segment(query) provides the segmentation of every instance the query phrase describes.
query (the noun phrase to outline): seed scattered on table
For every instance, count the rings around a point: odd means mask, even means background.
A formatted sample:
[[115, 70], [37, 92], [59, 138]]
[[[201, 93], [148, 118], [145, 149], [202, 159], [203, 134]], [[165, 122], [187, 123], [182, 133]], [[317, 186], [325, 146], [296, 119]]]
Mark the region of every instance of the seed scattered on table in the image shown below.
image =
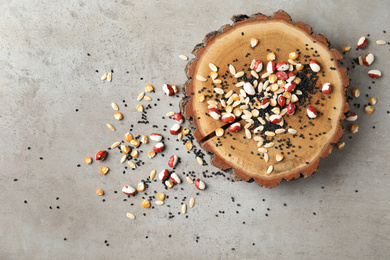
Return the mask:
[[156, 174], [156, 170], [152, 170], [150, 174], [150, 179], [153, 180]]
[[150, 93], [154, 91], [154, 87], [152, 85], [148, 84], [146, 85], [145, 86], [145, 91], [149, 93]]
[[338, 143], [337, 144], [337, 148], [340, 150], [344, 148], [345, 144], [345, 142], [340, 142]]
[[117, 129], [113, 128], [115, 127], [113, 126], [109, 123], [106, 124], [106, 125], [111, 131], [115, 131]]
[[145, 96], [145, 92], [143, 92], [139, 94], [137, 98], [137, 101], [141, 101], [144, 97]]
[[143, 109], [143, 105], [140, 104], [136, 106], [136, 110], [139, 112], [143, 112], [144, 108]]
[[197, 162], [201, 165], [203, 165], [203, 161], [200, 157], [196, 157]]
[[377, 39], [376, 44], [381, 45], [387, 44], [386, 43], [386, 41], [382, 40], [378, 40]]
[[117, 112], [115, 113], [114, 114], [114, 118], [119, 121], [123, 119], [123, 114], [121, 112]]
[[84, 163], [87, 164], [91, 164], [92, 162], [92, 158], [91, 157], [87, 157], [84, 159]]
[[194, 198], [191, 198], [189, 204], [190, 207], [192, 208], [193, 207], [195, 202]]
[[359, 128], [358, 125], [354, 124], [350, 127], [350, 132], [353, 134], [357, 133]]
[[191, 141], [187, 141], [185, 145], [185, 146], [188, 151], [192, 150], [193, 146], [193, 145]]
[[115, 103], [111, 103], [112, 108], [116, 111], [120, 110], [119, 109], [118, 105]]
[[150, 208], [151, 204], [149, 200], [143, 200], [142, 205], [141, 203], [142, 207], [146, 208]]
[[371, 97], [369, 100], [369, 102], [373, 105], [375, 105], [377, 102], [377, 98], [375, 97]]
[[184, 55], [179, 55], [179, 58], [186, 61], [187, 59], [188, 61], [188, 57]]
[[134, 220], [135, 218], [135, 216], [131, 213], [127, 213], [126, 216], [131, 219]]
[[102, 175], [106, 175], [108, 173], [109, 169], [109, 168], [105, 166], [101, 166], [100, 169], [100, 171]]
[[374, 110], [374, 107], [370, 105], [367, 105], [365, 108], [365, 113], [369, 115], [370, 114], [372, 114]]
[[184, 215], [187, 211], [187, 207], [186, 204], [183, 204], [181, 210]]

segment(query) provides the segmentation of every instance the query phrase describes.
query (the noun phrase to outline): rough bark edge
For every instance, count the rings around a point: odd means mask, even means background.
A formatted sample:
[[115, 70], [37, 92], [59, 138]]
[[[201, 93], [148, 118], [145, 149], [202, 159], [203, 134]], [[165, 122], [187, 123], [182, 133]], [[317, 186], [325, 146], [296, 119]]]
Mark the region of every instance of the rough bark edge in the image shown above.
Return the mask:
[[[318, 171], [319, 163], [320, 159], [329, 155], [332, 150], [332, 144], [336, 143], [343, 135], [344, 131], [340, 123], [345, 119], [344, 113], [349, 111], [349, 104], [346, 100], [346, 94], [342, 98], [342, 112], [337, 120], [339, 121], [335, 134], [329, 139], [328, 144], [324, 146], [318, 157], [313, 159], [309, 164], [287, 174], [268, 177], [258, 176], [254, 176], [247, 172], [239, 169], [234, 169], [234, 165], [230, 164], [227, 160], [218, 156], [212, 152], [212, 147], [207, 143], [200, 143], [204, 136], [198, 131], [197, 127], [194, 123], [192, 117], [194, 113], [192, 106], [193, 99], [191, 93], [193, 89], [193, 83], [190, 74], [194, 75], [193, 70], [195, 70], [197, 64], [207, 45], [217, 36], [234, 28], [237, 24], [241, 24], [253, 21], [280, 20], [293, 25], [292, 17], [283, 10], [274, 13], [273, 17], [258, 13], [249, 16], [241, 14], [232, 17], [233, 25], [227, 24], [221, 27], [218, 31], [214, 31], [206, 35], [202, 43], [196, 45], [192, 52], [196, 57], [187, 63], [185, 70], [188, 79], [183, 86], [183, 91], [186, 95], [180, 103], [181, 110], [188, 120], [191, 129], [195, 138], [212, 158], [211, 163], [220, 169], [226, 171], [232, 170], [239, 180], [248, 181], [255, 180], [261, 186], [271, 188], [278, 186], [280, 182], [284, 179], [288, 181], [297, 179], [301, 177], [307, 178]], [[321, 44], [330, 51], [330, 55], [336, 62], [337, 70], [340, 74], [343, 88], [345, 93], [349, 83], [349, 79], [346, 68], [340, 67], [338, 62], [343, 58], [342, 54], [335, 49], [330, 49], [330, 43], [327, 37], [323, 34], [315, 35], [311, 27], [303, 22], [298, 21], [295, 26], [304, 32], [315, 41]]]

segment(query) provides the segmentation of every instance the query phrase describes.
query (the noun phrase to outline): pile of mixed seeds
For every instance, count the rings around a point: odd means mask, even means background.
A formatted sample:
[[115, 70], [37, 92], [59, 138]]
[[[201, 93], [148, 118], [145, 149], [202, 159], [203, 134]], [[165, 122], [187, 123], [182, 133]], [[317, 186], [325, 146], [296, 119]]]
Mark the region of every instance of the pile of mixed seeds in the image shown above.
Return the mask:
[[[231, 132], [238, 132], [241, 128], [241, 119], [246, 122], [244, 126], [246, 138], [256, 141], [259, 152], [267, 163], [269, 162], [268, 149], [275, 146], [273, 137], [279, 134], [289, 133], [295, 136], [299, 131], [290, 127], [284, 120], [284, 116], [288, 117], [294, 115], [299, 106], [306, 106], [307, 116], [311, 119], [316, 118], [318, 113], [315, 107], [310, 105], [310, 100], [313, 94], [317, 93], [320, 88], [316, 86], [319, 72], [325, 78], [325, 72], [321, 70], [320, 64], [314, 58], [319, 57], [319, 54], [313, 54], [313, 58], [306, 54], [303, 59], [308, 64], [303, 64], [298, 61], [301, 51], [297, 49], [289, 54], [287, 61], [276, 62], [276, 54], [268, 49], [266, 71], [259, 76], [263, 69], [263, 62], [258, 59], [253, 59], [250, 65], [246, 64], [238, 71], [233, 64], [228, 64], [228, 69], [222, 75], [218, 74], [219, 68], [213, 63], [209, 64], [211, 71], [207, 78], [201, 75], [195, 76], [198, 81], [206, 82], [211, 77], [214, 94], [208, 96], [208, 115], [217, 120], [221, 120], [227, 124], [231, 124], [227, 129]], [[332, 87], [331, 83], [325, 83], [322, 87], [322, 93], [328, 95], [329, 100]], [[225, 93], [229, 87], [228, 78], [232, 79], [237, 91], [231, 90]], [[224, 128], [217, 128], [215, 134], [219, 137], [224, 135]], [[252, 48], [255, 48], [259, 41], [253, 37], [250, 43]], [[200, 95], [197, 100], [202, 103], [206, 100], [206, 95]], [[282, 153], [277, 153], [276, 161], [281, 161], [284, 157]], [[267, 168], [267, 174], [271, 174], [273, 170], [273, 164]], [[237, 62], [233, 59], [232, 63]], [[250, 56], [249, 52], [246, 57]]]
[[[241, 130], [241, 122], [245, 122], [244, 129], [246, 138], [256, 140], [259, 153], [268, 164], [269, 161], [268, 149], [275, 146], [274, 137], [279, 134], [289, 133], [293, 135], [299, 134], [297, 130], [290, 127], [284, 120], [284, 116], [288, 117], [293, 115], [300, 105], [306, 108], [308, 120], [317, 118], [318, 112], [314, 106], [310, 105], [312, 96], [320, 91], [331, 100], [332, 83], [326, 83], [320, 88], [317, 84], [319, 72], [325, 78], [325, 73], [315, 58], [321, 56], [316, 52], [311, 56], [305, 54], [299, 63], [300, 50], [296, 49], [289, 54], [287, 61], [276, 62], [276, 54], [268, 49], [266, 69], [263, 73], [263, 62], [257, 58], [253, 59], [250, 65], [245, 64], [238, 71], [233, 64], [238, 60], [233, 60], [231, 64], [227, 64], [228, 70], [221, 72], [217, 65], [209, 63], [210, 75], [196, 75], [197, 81], [206, 82], [210, 80], [214, 93], [204, 95], [205, 88], [199, 91], [198, 102], [202, 103], [207, 101], [209, 116], [216, 120], [220, 120], [229, 125], [227, 129], [232, 133]], [[374, 57], [370, 52], [362, 60], [360, 56], [359, 61], [367, 66], [372, 64]], [[378, 70], [369, 70], [368, 75], [372, 78], [379, 78], [382, 73]], [[357, 48], [363, 49], [367, 43], [367, 39], [363, 37], [358, 41]], [[224, 128], [219, 128], [214, 131], [216, 136], [220, 137], [224, 135]], [[354, 113], [350, 113], [346, 116], [348, 121], [354, 121], [358, 116]], [[226, 79], [232, 79], [237, 90], [228, 90], [230, 85]], [[260, 41], [252, 37], [250, 44], [253, 49]], [[285, 157], [282, 153], [277, 153], [275, 158], [278, 163]], [[364, 108], [367, 114], [372, 113], [373, 107], [369, 105]], [[357, 124], [350, 127], [351, 133], [357, 133]], [[360, 95], [359, 90], [355, 89], [351, 93], [356, 97]], [[274, 166], [270, 165], [267, 170], [267, 174], [271, 174]], [[371, 98], [369, 102], [376, 104], [376, 98]], [[338, 149], [345, 144], [337, 144]], [[313, 104], [319, 106], [319, 100]], [[385, 41], [377, 41], [379, 45]], [[310, 120], [308, 124], [315, 125]], [[299, 115], [299, 122], [303, 119]], [[248, 52], [245, 57], [251, 56]], [[297, 137], [304, 138], [302, 135]], [[332, 66], [330, 69], [335, 70]]]
[[[156, 142], [152, 149], [146, 152], [150, 160], [160, 153], [163, 158], [164, 156], [165, 141], [170, 141], [169, 137], [164, 139], [163, 133], [152, 133], [148, 135], [141, 135], [133, 136], [132, 132], [134, 125], [131, 125], [130, 131], [124, 133], [123, 140], [115, 142], [105, 150], [96, 152], [95, 161], [103, 161], [114, 148], [121, 156], [119, 160], [120, 164], [126, 163], [134, 170], [146, 163], [138, 158], [144, 152], [141, 148], [143, 144], [147, 144], [151, 141]], [[197, 161], [201, 165], [208, 165], [204, 160], [205, 154], [193, 144], [194, 137], [190, 133], [189, 128], [182, 126], [184, 119], [181, 113], [169, 112], [161, 118], [171, 117], [175, 122], [170, 130], [170, 134], [177, 137], [176, 141], [181, 141], [188, 152], [193, 152]], [[180, 158], [175, 154], [168, 159], [167, 164], [171, 170], [164, 169], [159, 172], [157, 177], [162, 183], [166, 191], [182, 183], [180, 174], [175, 173], [175, 167], [180, 162]], [[122, 191], [127, 197], [134, 196], [139, 192], [143, 192], [147, 190], [153, 181], [156, 182], [157, 170], [152, 170], [147, 178], [140, 181], [136, 187], [129, 185], [124, 185]], [[141, 206], [145, 208], [154, 208], [150, 202], [154, 200], [155, 205], [160, 206], [164, 204], [164, 200], [170, 197], [162, 193], [158, 193], [154, 189], [155, 196], [152, 195], [142, 201]], [[196, 176], [195, 170], [181, 173], [188, 183], [192, 184], [199, 190], [205, 190], [206, 184]], [[144, 91], [138, 95], [137, 101], [152, 101], [150, 94], [155, 93], [153, 85], [147, 84]], [[153, 107], [149, 104], [146, 108], [142, 104], [138, 104], [135, 109], [142, 113], [142, 119], [136, 123], [141, 124], [149, 124], [147, 117], [147, 111]], [[164, 84], [162, 89], [168, 96], [172, 96], [178, 93], [178, 88], [174, 85]], [[123, 119], [124, 115], [119, 111], [119, 107], [115, 102], [110, 105], [114, 111], [114, 118], [119, 121]], [[109, 174], [109, 167], [101, 164], [99, 172], [103, 175]], [[181, 211], [184, 215], [187, 212], [187, 204], [182, 202]], [[89, 156], [84, 159], [84, 164], [92, 164], [93, 158]], [[188, 202], [188, 206], [192, 208], [195, 204], [195, 198], [190, 198]], [[117, 130], [112, 124], [108, 123], [106, 125], [112, 132]], [[96, 194], [100, 196], [104, 195], [103, 189], [97, 189]], [[134, 213], [127, 213], [126, 216], [132, 219], [136, 219]], [[204, 178], [210, 177], [205, 170], [202, 174]], [[107, 80], [106, 74], [101, 77], [101, 80]], [[167, 124], [163, 126], [163, 131], [166, 131]], [[212, 174], [219, 175], [225, 175], [219, 172]], [[158, 128], [158, 125], [153, 125], [153, 128]], [[171, 213], [169, 218], [175, 217]]]
[[[254, 59], [250, 65], [244, 64], [244, 68], [237, 72], [233, 64], [228, 64], [229, 69], [219, 76], [219, 69], [215, 64], [209, 63], [211, 71], [209, 76], [196, 75], [196, 79], [205, 82], [211, 79], [215, 95], [199, 95], [198, 100], [201, 104], [208, 98], [208, 115], [217, 120], [221, 120], [225, 123], [230, 124], [227, 129], [231, 132], [236, 132], [241, 129], [241, 120], [246, 120], [244, 127], [246, 138], [257, 141], [258, 151], [263, 154], [264, 161], [269, 162], [267, 150], [275, 145], [272, 141], [274, 136], [283, 133], [288, 133], [295, 135], [299, 132], [288, 126], [283, 117], [293, 116], [298, 106], [306, 107], [307, 115], [309, 119], [317, 118], [317, 111], [313, 106], [309, 106], [311, 96], [319, 91], [320, 87], [316, 86], [319, 72], [325, 75], [317, 61], [309, 56], [305, 56], [303, 60], [309, 63], [303, 64], [297, 61], [300, 54], [299, 48], [290, 53], [287, 61], [275, 62], [276, 56], [274, 52], [268, 51], [266, 71], [260, 76], [264, 64], [259, 59]], [[126, 162], [134, 170], [146, 163], [138, 157], [143, 153], [142, 144], [147, 144], [150, 140], [155, 142], [154, 149], [147, 151], [148, 158], [152, 159], [159, 154], [164, 157], [165, 141], [171, 138], [164, 139], [162, 132], [153, 134], [132, 136], [133, 124], [129, 130], [124, 135], [123, 140], [115, 142], [105, 150], [96, 152], [95, 161], [103, 161], [114, 149], [121, 155], [118, 161], [122, 164]], [[180, 175], [199, 190], [205, 190], [206, 184], [199, 179], [194, 171], [188, 171], [181, 174], [175, 173], [175, 168], [181, 159], [175, 154], [168, 159], [167, 165], [173, 170], [163, 169], [157, 175], [166, 191], [182, 182]], [[183, 126], [184, 118], [180, 113], [168, 112], [162, 119], [166, 117], [173, 118], [175, 122], [170, 130], [170, 134], [177, 137], [176, 141], [182, 142], [188, 152], [193, 152], [197, 161], [201, 165], [207, 165], [204, 159], [205, 153], [193, 144], [194, 138], [187, 127]], [[130, 185], [123, 185], [122, 192], [129, 198], [147, 190], [152, 182], [156, 182], [157, 170], [152, 170], [149, 176], [139, 182], [136, 188]], [[145, 208], [153, 208], [151, 201], [158, 206], [164, 205], [164, 200], [170, 196], [154, 191], [155, 195], [150, 195], [143, 200], [141, 206]], [[153, 85], [147, 84], [144, 91], [138, 95], [137, 100], [153, 101], [151, 96], [155, 91]], [[151, 105], [144, 106], [140, 104], [135, 107], [142, 115], [141, 120], [137, 121], [137, 125], [150, 123], [147, 118], [147, 110], [152, 109]], [[355, 62], [360, 65], [370, 66], [374, 60], [373, 53], [368, 53], [363, 59], [360, 55]], [[168, 96], [177, 96], [178, 90], [176, 85], [164, 84], [162, 90]], [[365, 108], [365, 113], [371, 114], [377, 101], [376, 97], [371, 97]], [[115, 110], [114, 118], [120, 122], [124, 117], [116, 103], [112, 103], [111, 107]], [[218, 171], [209, 173], [206, 169], [202, 174], [203, 178], [218, 176], [226, 177], [223, 172]], [[224, 91], [228, 88], [227, 77], [237, 81], [233, 83], [237, 87], [237, 91]], [[325, 83], [321, 89], [322, 93], [329, 96], [332, 89], [331, 83]], [[367, 44], [367, 39], [363, 37], [359, 39], [357, 49], [364, 49]], [[381, 72], [377, 70], [369, 70], [368, 75], [372, 78], [380, 78]], [[356, 113], [349, 112], [346, 121], [356, 121], [358, 117]], [[109, 174], [109, 167], [101, 164], [99, 172], [103, 175]], [[181, 210], [184, 215], [187, 211], [186, 196], [183, 198]], [[100, 79], [111, 82], [112, 76], [111, 72], [103, 75]], [[214, 133], [219, 137], [224, 135], [225, 129], [219, 127]], [[360, 89], [352, 89], [351, 93], [353, 97], [360, 97]], [[350, 133], [357, 133], [358, 125], [354, 124], [350, 126]], [[195, 204], [195, 198], [190, 198], [187, 205], [192, 208]], [[276, 161], [281, 161], [285, 157], [279, 152], [276, 156]], [[93, 160], [92, 156], [84, 159], [85, 164], [91, 164]], [[250, 45], [254, 48], [258, 43], [258, 39], [252, 39]], [[104, 196], [104, 190], [98, 189], [95, 193], [100, 196]], [[345, 142], [338, 142], [337, 146], [340, 150], [345, 146]], [[107, 122], [107, 127], [112, 131], [116, 131], [115, 127]], [[126, 213], [127, 218], [135, 219], [135, 215], [131, 213]], [[350, 50], [350, 46], [346, 46], [342, 48], [344, 53]], [[269, 175], [272, 171], [274, 166], [270, 165], [267, 171]], [[179, 55], [182, 60], [189, 60], [185, 55]], [[385, 41], [379, 40], [377, 44], [385, 44]], [[163, 125], [163, 132], [169, 126]], [[175, 217], [170, 213], [169, 218]], [[157, 129], [159, 125], [152, 125]], [[353, 98], [348, 96], [349, 101]]]

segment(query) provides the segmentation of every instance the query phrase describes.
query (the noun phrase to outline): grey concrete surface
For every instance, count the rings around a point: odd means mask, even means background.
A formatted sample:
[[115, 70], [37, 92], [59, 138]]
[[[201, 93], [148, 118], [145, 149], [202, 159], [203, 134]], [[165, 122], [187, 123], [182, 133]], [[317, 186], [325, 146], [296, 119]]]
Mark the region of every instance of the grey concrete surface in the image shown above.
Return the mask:
[[[388, 130], [390, 126], [389, 79], [389, 45], [381, 46], [374, 44], [376, 39], [390, 40], [389, 1], [316, 1], [128, 1], [23, 1], [3, 0], [0, 4], [0, 112], [0, 198], [0, 259], [304, 259], [388, 259], [390, 255], [389, 172]], [[169, 196], [164, 206], [147, 209], [141, 208], [142, 194], [124, 201], [125, 196], [119, 191], [124, 184], [134, 185], [148, 176], [151, 169], [162, 170], [170, 153], [179, 153], [182, 161], [177, 168], [178, 173], [194, 170], [197, 176], [218, 170], [210, 165], [199, 167], [193, 153], [187, 154], [182, 144], [173, 140], [167, 141], [166, 156], [148, 160], [145, 153], [153, 144], [144, 146], [140, 159], [146, 163], [133, 172], [118, 163], [121, 154], [112, 152], [104, 163], [112, 170], [104, 177], [99, 172], [100, 162], [85, 166], [83, 158], [108, 147], [132, 127], [135, 135], [155, 131], [151, 125], [137, 125], [140, 115], [135, 109], [137, 95], [148, 82], [159, 90], [151, 96], [158, 105], [148, 111], [148, 120], [158, 125], [160, 131], [165, 123], [169, 128], [173, 121], [161, 117], [168, 111], [177, 111], [180, 97], [167, 98], [159, 89], [163, 83], [182, 85], [186, 79], [183, 70], [186, 63], [178, 58], [179, 53], [191, 56], [192, 48], [209, 32], [229, 22], [233, 14], [262, 12], [269, 15], [282, 8], [290, 13], [294, 21], [302, 21], [311, 25], [316, 33], [326, 33], [335, 48], [350, 44], [352, 48], [343, 62], [350, 68], [351, 86], [360, 88], [363, 94], [352, 102], [361, 104], [360, 110], [352, 105], [352, 110], [359, 114], [359, 132], [351, 137], [347, 132], [343, 138], [347, 146], [321, 161], [319, 172], [312, 177], [282, 184], [274, 189], [259, 188], [255, 183], [232, 182], [225, 177], [204, 178], [208, 188], [197, 196], [195, 188], [187, 183], [165, 192], [160, 182], [153, 182], [146, 192], [163, 191]], [[373, 83], [366, 75], [367, 67], [352, 68], [350, 60], [369, 51], [375, 54], [374, 67], [382, 70], [384, 76]], [[178, 214], [183, 198], [195, 197], [197, 203], [186, 215]], [[364, 114], [363, 107], [368, 101], [366, 94], [379, 98], [371, 117]], [[355, 45], [359, 37], [368, 34], [370, 43], [365, 51], [355, 51]], [[110, 102], [118, 103], [125, 117], [120, 123], [114, 120]], [[101, 82], [100, 75], [114, 69], [112, 82]], [[115, 125], [117, 132], [110, 132], [105, 125], [108, 121]], [[107, 192], [102, 198], [94, 195], [98, 187]], [[128, 211], [138, 217], [133, 221], [126, 217]], [[175, 217], [169, 220], [170, 211]]]

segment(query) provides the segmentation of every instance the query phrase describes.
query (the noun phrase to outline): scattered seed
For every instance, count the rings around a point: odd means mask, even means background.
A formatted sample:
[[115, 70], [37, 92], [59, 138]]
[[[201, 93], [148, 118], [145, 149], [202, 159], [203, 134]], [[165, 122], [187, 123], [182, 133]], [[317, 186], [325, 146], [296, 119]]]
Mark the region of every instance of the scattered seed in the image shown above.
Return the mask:
[[119, 108], [117, 104], [115, 103], [111, 103], [112, 108], [117, 111], [119, 110]]
[[207, 81], [208, 80], [204, 77], [200, 75], [198, 75], [197, 74], [196, 79], [203, 82]]
[[124, 137], [125, 139], [125, 141], [129, 142], [133, 140], [133, 137], [131, 133], [127, 132]]
[[379, 45], [383, 45], [386, 44], [386, 41], [382, 40], [378, 40], [375, 42]]
[[193, 180], [189, 177], [186, 177], [186, 179], [189, 183], [193, 184]]
[[377, 98], [375, 97], [371, 97], [369, 100], [369, 102], [373, 105], [375, 105], [377, 102]]
[[365, 108], [365, 113], [368, 114], [372, 114], [374, 110], [374, 107], [370, 105], [367, 105]]
[[296, 52], [293, 52], [289, 53], [289, 59], [294, 60], [296, 60], [298, 57], [298, 53]]
[[131, 213], [127, 213], [126, 216], [131, 219], [134, 220], [135, 218], [135, 216]]
[[162, 193], [158, 193], [160, 194], [157, 194], [157, 198], [161, 201], [164, 201], [165, 197], [166, 196]]
[[142, 205], [141, 203], [142, 207], [146, 208], [150, 208], [151, 204], [149, 200], [143, 200]]
[[217, 66], [212, 63], [209, 63], [209, 67], [213, 72], [217, 72], [218, 70]]
[[360, 55], [358, 59], [359, 65], [361, 65], [362, 67], [363, 63], [363, 59]]
[[119, 121], [123, 119], [123, 114], [119, 112], [115, 112], [114, 114], [114, 118]]
[[268, 152], [269, 151], [265, 148], [261, 148], [263, 147], [259, 148], [258, 149], [259, 152], [264, 154]]
[[145, 96], [145, 92], [143, 92], [139, 94], [137, 98], [137, 101], [141, 101], [144, 97]]
[[149, 93], [150, 93], [154, 91], [154, 87], [152, 85], [148, 84], [146, 85], [145, 86], [145, 91]]
[[224, 94], [224, 90], [221, 88], [214, 88], [214, 91], [218, 94]]
[[169, 181], [165, 181], [165, 184], [167, 187], [169, 189], [173, 187], [173, 183], [172, 182], [168, 180]]
[[149, 143], [149, 139], [147, 135], [142, 135], [140, 141], [140, 142], [144, 144], [148, 144]]
[[123, 155], [120, 161], [121, 164], [125, 162], [126, 161], [127, 155]]
[[267, 162], [268, 164], [269, 160], [269, 156], [268, 153], [264, 153], [263, 157], [264, 157], [265, 162]]
[[175, 114], [172, 110], [171, 112], [166, 113], [166, 116], [170, 117], [168, 116], [173, 116]]
[[156, 170], [152, 170], [150, 174], [150, 179], [153, 180], [156, 174]]
[[145, 96], [144, 99], [147, 101], [151, 101], [153, 99], [149, 96]]
[[96, 193], [99, 197], [100, 196], [104, 195], [104, 191], [102, 189], [98, 189], [97, 191], [96, 189]]
[[103, 74], [101, 77], [102, 82], [103, 81], [107, 79], [107, 73]]
[[340, 150], [344, 148], [345, 144], [345, 142], [340, 142], [338, 143], [337, 144], [337, 148]]
[[251, 71], [251, 75], [257, 79], [259, 79], [259, 76], [257, 72], [253, 70]]
[[102, 175], [106, 175], [108, 173], [109, 169], [109, 168], [105, 166], [101, 166], [100, 169], [100, 171]]
[[135, 169], [136, 167], [136, 166], [133, 162], [129, 161], [128, 164], [131, 168]]
[[224, 129], [222, 128], [217, 128], [215, 131], [216, 136], [220, 137], [224, 135]]
[[357, 133], [359, 128], [358, 125], [354, 124], [350, 127], [350, 132], [353, 134]]
[[201, 165], [203, 165], [203, 161], [200, 157], [196, 157], [197, 162]]
[[195, 202], [194, 198], [191, 198], [189, 204], [190, 207], [192, 208], [193, 207]]
[[247, 138], [249, 139], [253, 138], [252, 137], [251, 133], [249, 129], [245, 128], [245, 133]]
[[276, 129], [275, 132], [275, 134], [280, 134], [285, 133], [285, 129]]
[[181, 129], [181, 133], [185, 136], [189, 134], [190, 132], [189, 128], [187, 127], [182, 127]]
[[282, 161], [284, 157], [281, 153], [277, 153], [276, 156], [276, 161], [278, 162]]
[[141, 181], [138, 185], [137, 187], [137, 191], [141, 191], [140, 192], [145, 190], [145, 186], [144, 182]]
[[235, 75], [236, 74], [236, 70], [234, 66], [230, 64], [229, 66], [229, 70], [232, 75]]
[[111, 131], [115, 131], [116, 130], [111, 124], [107, 123], [106, 125]]
[[346, 52], [350, 50], [352, 48], [349, 46], [343, 46], [342, 49], [343, 52]]
[[245, 85], [245, 82], [241, 82], [243, 81], [239, 82], [236, 84], [236, 87], [241, 87]]
[[255, 38], [251, 38], [251, 46], [252, 48], [256, 47], [259, 41], [259, 40]]
[[91, 164], [92, 162], [92, 158], [91, 157], [87, 157], [84, 159], [84, 163], [87, 164]]
[[205, 101], [205, 96], [204, 95], [199, 95], [201, 96], [198, 96], [197, 100], [199, 100], [197, 101], [201, 103]]
[[360, 90], [358, 89], [353, 89], [351, 92], [353, 96], [357, 98], [358, 97], [360, 96]]
[[266, 144], [265, 143], [264, 148], [270, 148], [274, 146], [276, 144], [272, 142], [271, 142]]
[[290, 128], [288, 130], [289, 133], [295, 135], [297, 132], [297, 130]]
[[157, 154], [153, 151], [148, 151], [148, 157], [151, 158], [155, 157], [156, 155]]
[[304, 66], [303, 65], [299, 63], [299, 64], [296, 65], [296, 70], [299, 71], [303, 70]]
[[267, 174], [273, 173], [272, 172], [274, 168], [273, 165], [271, 165], [268, 167]]
[[267, 60], [270, 61], [272, 61], [276, 59], [276, 56], [274, 52], [269, 52], [267, 56]]
[[188, 151], [192, 150], [193, 146], [193, 145], [191, 141], [187, 141], [185, 145], [185, 146]]
[[186, 204], [183, 204], [181, 210], [183, 214], [185, 214], [187, 210], [187, 208]]
[[109, 82], [113, 81], [112, 80], [112, 73], [110, 73], [112, 72], [108, 73], [107, 80]]
[[164, 202], [162, 201], [155, 201], [155, 204], [160, 206], [164, 204]]
[[143, 112], [144, 108], [143, 109], [143, 105], [140, 104], [136, 106], [136, 110], [140, 112]]
[[242, 71], [238, 72], [233, 76], [236, 78], [242, 77], [244, 74], [244, 72]]
[[179, 55], [179, 58], [183, 60], [188, 60], [188, 57], [184, 55]]
[[130, 152], [130, 148], [126, 145], [122, 145], [121, 148], [122, 153], [124, 154], [128, 154]]
[[267, 136], [275, 136], [275, 133], [270, 131], [266, 131], [265, 134]]

